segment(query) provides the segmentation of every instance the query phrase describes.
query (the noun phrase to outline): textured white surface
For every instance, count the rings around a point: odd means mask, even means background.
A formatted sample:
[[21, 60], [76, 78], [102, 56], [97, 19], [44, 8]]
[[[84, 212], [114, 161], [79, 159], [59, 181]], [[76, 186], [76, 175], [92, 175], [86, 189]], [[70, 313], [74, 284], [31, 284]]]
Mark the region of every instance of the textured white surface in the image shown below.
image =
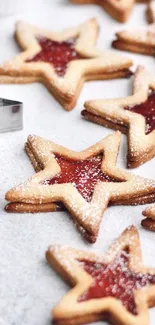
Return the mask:
[[[137, 226], [140, 232], [144, 261], [149, 266], [155, 267], [155, 257], [154, 242], [155, 234], [143, 230], [140, 225], [142, 211], [145, 206], [131, 207], [112, 207], [107, 209], [102, 222], [97, 243], [91, 246], [85, 243], [74, 227], [70, 217], [65, 212], [36, 214], [7, 214], [2, 210], [5, 204], [4, 197], [6, 191], [14, 185], [26, 180], [33, 173], [33, 169], [23, 149], [25, 141], [30, 132], [47, 138], [76, 150], [80, 150], [94, 143], [112, 131], [84, 120], [79, 115], [85, 100], [99, 98], [107, 98], [125, 96], [131, 92], [132, 80], [124, 80], [89, 82], [85, 84], [76, 107], [71, 113], [66, 113], [41, 84], [25, 85], [0, 85], [0, 96], [12, 99], [16, 99], [24, 102], [24, 130], [14, 133], [0, 134], [0, 177], [1, 181], [0, 194], [0, 206], [1, 210], [0, 219], [0, 245], [1, 249], [0, 268], [0, 325], [50, 325], [50, 311], [69, 288], [45, 262], [45, 251], [50, 244], [57, 243], [74, 247], [103, 252], [113, 240], [124, 228], [133, 223]], [[97, 6], [73, 6], [63, 0], [54, 2], [62, 3], [62, 7], [55, 8], [48, 4], [22, 16], [3, 18], [0, 25], [0, 38], [1, 42], [0, 63], [18, 53], [19, 50], [13, 38], [14, 22], [20, 18], [47, 28], [59, 29], [79, 23], [93, 16], [97, 17], [101, 27], [100, 35], [98, 44], [102, 49], [110, 47], [110, 43], [114, 36], [114, 32], [123, 26], [113, 20]], [[131, 26], [146, 25], [144, 5], [137, 5], [127, 25]], [[133, 57], [135, 64], [141, 63], [148, 67], [155, 74], [155, 62], [154, 58], [138, 55], [126, 54]], [[155, 178], [154, 159], [133, 172], [151, 178]], [[121, 150], [118, 160], [118, 165], [125, 167], [126, 139], [123, 135]], [[151, 317], [150, 324], [154, 325], [155, 308], [149, 311]]]

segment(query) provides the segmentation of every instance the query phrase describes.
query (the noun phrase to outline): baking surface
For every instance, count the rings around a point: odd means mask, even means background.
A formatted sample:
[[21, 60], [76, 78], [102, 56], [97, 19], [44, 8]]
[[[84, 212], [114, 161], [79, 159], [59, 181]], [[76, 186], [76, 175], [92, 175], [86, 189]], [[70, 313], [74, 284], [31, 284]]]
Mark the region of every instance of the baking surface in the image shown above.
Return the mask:
[[[75, 109], [69, 113], [64, 111], [42, 84], [22, 85], [0, 85], [0, 97], [22, 101], [24, 105], [24, 130], [19, 132], [0, 134], [0, 177], [1, 181], [0, 192], [0, 206], [1, 210], [0, 217], [0, 245], [1, 249], [0, 268], [0, 304], [1, 308], [0, 317], [0, 325], [51, 325], [50, 311], [69, 289], [69, 288], [46, 263], [45, 252], [48, 246], [55, 243], [82, 249], [93, 250], [97, 252], [104, 252], [112, 241], [129, 225], [135, 224], [140, 233], [144, 263], [149, 266], [155, 267], [154, 233], [148, 232], [140, 227], [141, 213], [145, 206], [127, 207], [111, 207], [106, 210], [101, 225], [98, 240], [94, 245], [86, 244], [76, 230], [70, 217], [66, 212], [34, 214], [8, 214], [2, 210], [5, 204], [4, 195], [7, 190], [25, 180], [34, 173], [32, 166], [23, 149], [26, 139], [29, 134], [39, 135], [75, 150], [81, 150], [93, 144], [113, 131], [84, 120], [80, 116], [84, 101], [91, 99], [102, 98], [123, 97], [132, 93], [132, 78], [119, 80], [90, 82], [85, 84]], [[19, 49], [13, 38], [14, 24], [18, 18], [45, 28], [58, 30], [78, 24], [92, 17], [96, 17], [101, 27], [98, 45], [101, 49], [109, 49], [115, 32], [125, 26], [116, 22], [111, 18], [100, 8], [96, 6], [78, 6], [68, 5], [67, 0], [52, 1], [48, 0], [46, 5], [38, 7], [33, 12], [1, 19], [0, 30], [1, 47], [0, 58], [1, 63], [19, 53]], [[145, 5], [136, 5], [133, 14], [125, 25], [130, 27], [147, 25], [145, 17]], [[142, 64], [155, 74], [155, 59], [150, 57], [125, 53], [134, 59], [135, 64]], [[155, 178], [154, 159], [134, 170], [134, 173], [150, 178]], [[121, 148], [118, 160], [118, 166], [126, 167], [126, 137], [122, 136]], [[155, 307], [150, 312], [150, 325], [154, 325], [155, 313]], [[59, 3], [60, 7], [55, 7], [49, 3]], [[108, 324], [102, 322], [98, 325]]]

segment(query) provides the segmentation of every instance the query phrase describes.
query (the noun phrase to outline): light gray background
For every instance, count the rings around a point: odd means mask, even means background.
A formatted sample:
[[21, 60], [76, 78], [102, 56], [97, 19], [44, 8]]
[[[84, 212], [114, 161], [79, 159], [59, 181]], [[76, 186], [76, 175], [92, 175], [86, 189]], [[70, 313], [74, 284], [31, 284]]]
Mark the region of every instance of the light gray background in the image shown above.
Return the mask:
[[[36, 214], [7, 214], [3, 210], [5, 204], [4, 197], [6, 191], [13, 186], [25, 180], [34, 173], [32, 166], [23, 149], [26, 138], [31, 133], [39, 135], [76, 150], [81, 150], [101, 139], [112, 131], [98, 125], [84, 121], [80, 116], [84, 101], [88, 99], [122, 97], [131, 94], [132, 80], [122, 80], [90, 82], [85, 84], [76, 107], [71, 113], [65, 112], [43, 85], [38, 84], [28, 85], [0, 85], [0, 96], [24, 102], [24, 130], [19, 132], [0, 134], [0, 206], [1, 210], [0, 217], [0, 245], [1, 249], [0, 262], [0, 325], [50, 325], [50, 310], [68, 290], [69, 288], [45, 262], [45, 251], [50, 244], [56, 243], [99, 252], [103, 252], [108, 246], [121, 232], [126, 227], [131, 224], [135, 224], [140, 232], [144, 261], [149, 266], [155, 267], [154, 234], [143, 230], [140, 225], [143, 206], [133, 207], [111, 207], [105, 212], [97, 242], [93, 246], [85, 243], [75, 228], [69, 215], [65, 212]], [[0, 54], [0, 64], [20, 52], [13, 38], [14, 23], [19, 18], [43, 27], [59, 30], [80, 23], [93, 16], [97, 18], [101, 27], [98, 45], [101, 49], [109, 48], [115, 32], [123, 26], [111, 18], [100, 8], [96, 6], [76, 6], [70, 5], [64, 0], [56, 1], [48, 1], [43, 7], [39, 5], [36, 9], [23, 15], [13, 16], [1, 19], [0, 30], [1, 49]], [[131, 17], [126, 25], [133, 27], [137, 25], [146, 25], [144, 5], [136, 5]], [[137, 64], [143, 64], [155, 74], [155, 60], [151, 57], [138, 55], [126, 54], [131, 56]], [[132, 172], [151, 178], [155, 177], [154, 159], [146, 164]], [[118, 165], [125, 167], [126, 139], [123, 135], [120, 154], [118, 160]], [[151, 309], [150, 313], [151, 319], [150, 324], [154, 325], [155, 309]], [[54, 9], [53, 2], [63, 4]]]

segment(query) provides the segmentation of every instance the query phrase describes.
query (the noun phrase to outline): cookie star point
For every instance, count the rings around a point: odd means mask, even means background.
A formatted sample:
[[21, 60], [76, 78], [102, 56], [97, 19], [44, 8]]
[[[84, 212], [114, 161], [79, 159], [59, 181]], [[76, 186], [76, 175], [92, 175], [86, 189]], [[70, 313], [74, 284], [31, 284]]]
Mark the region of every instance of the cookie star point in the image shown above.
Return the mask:
[[148, 55], [154, 56], [155, 52], [155, 19], [154, 22], [146, 27], [142, 27], [133, 29], [127, 29], [120, 31], [116, 33], [116, 39], [112, 42], [112, 46], [117, 49], [125, 51], [133, 52]]
[[147, 230], [154, 232], [155, 232], [155, 205], [154, 205], [147, 207], [142, 213], [145, 218], [145, 220], [144, 218], [141, 222], [141, 225]]
[[136, 1], [134, 0], [123, 0], [119, 1], [109, 0], [105, 1], [95, 0], [70, 0], [71, 3], [80, 4], [94, 4], [99, 5], [110, 15], [117, 20], [121, 22], [125, 22], [128, 18]]
[[146, 12], [149, 24], [150, 23], [154, 23], [155, 21], [155, 0], [150, 0], [147, 6]]

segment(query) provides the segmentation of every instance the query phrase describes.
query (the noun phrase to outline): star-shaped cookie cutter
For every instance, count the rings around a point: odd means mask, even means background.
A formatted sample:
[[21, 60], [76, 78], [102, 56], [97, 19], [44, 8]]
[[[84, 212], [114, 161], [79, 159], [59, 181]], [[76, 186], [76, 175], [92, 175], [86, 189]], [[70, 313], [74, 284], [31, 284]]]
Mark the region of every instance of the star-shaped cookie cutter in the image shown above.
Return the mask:
[[18, 101], [11, 100], [3, 98], [0, 98], [0, 132], [8, 132], [12, 131], [21, 130], [23, 127], [23, 103]]

